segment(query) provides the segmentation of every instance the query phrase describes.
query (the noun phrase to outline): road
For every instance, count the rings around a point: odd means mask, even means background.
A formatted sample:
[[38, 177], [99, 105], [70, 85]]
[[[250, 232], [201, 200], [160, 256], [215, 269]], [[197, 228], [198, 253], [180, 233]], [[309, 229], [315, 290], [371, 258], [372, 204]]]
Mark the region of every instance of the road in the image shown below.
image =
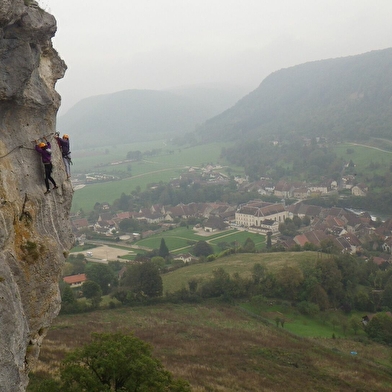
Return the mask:
[[152, 249], [150, 248], [136, 245], [132, 245], [121, 242], [122, 241], [117, 242], [101, 240], [97, 241], [93, 240], [86, 240], [85, 242], [90, 244], [97, 245], [117, 246], [120, 246], [124, 248], [128, 248], [131, 250], [140, 250], [151, 251]]
[[380, 148], [367, 145], [355, 143], [347, 143], [351, 145], [360, 146], [368, 148], [377, 150], [382, 152], [391, 153], [392, 155], [392, 151], [385, 150]]

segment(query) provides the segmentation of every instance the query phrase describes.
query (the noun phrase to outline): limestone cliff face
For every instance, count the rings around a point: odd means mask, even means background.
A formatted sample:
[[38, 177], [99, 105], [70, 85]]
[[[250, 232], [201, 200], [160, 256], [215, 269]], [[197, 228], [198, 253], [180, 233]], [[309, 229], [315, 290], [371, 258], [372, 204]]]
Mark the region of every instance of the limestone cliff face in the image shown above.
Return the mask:
[[[73, 240], [68, 217], [72, 199], [72, 187], [66, 176], [58, 147], [53, 138], [56, 122], [56, 114], [60, 104], [60, 97], [55, 90], [55, 82], [65, 74], [66, 66], [52, 46], [51, 39], [56, 31], [56, 22], [53, 16], [42, 10], [32, 0], [0, 0], [0, 392], [25, 391], [28, 380], [28, 373], [39, 353], [39, 348], [48, 328], [60, 310], [60, 300], [58, 284], [64, 256], [71, 246]], [[39, 155], [34, 149], [34, 141], [44, 136], [52, 143], [54, 169], [52, 174], [60, 188], [45, 196], [44, 171]]]

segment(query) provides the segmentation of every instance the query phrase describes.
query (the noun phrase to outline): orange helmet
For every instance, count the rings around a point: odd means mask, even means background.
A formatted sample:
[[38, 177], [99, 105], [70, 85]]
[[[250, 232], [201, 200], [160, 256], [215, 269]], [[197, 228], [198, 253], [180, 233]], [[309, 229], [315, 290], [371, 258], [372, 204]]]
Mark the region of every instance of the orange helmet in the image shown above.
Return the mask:
[[43, 148], [47, 145], [43, 142], [40, 142], [38, 146], [41, 148]]
[[63, 137], [63, 139], [69, 139], [69, 135], [68, 134], [64, 134]]

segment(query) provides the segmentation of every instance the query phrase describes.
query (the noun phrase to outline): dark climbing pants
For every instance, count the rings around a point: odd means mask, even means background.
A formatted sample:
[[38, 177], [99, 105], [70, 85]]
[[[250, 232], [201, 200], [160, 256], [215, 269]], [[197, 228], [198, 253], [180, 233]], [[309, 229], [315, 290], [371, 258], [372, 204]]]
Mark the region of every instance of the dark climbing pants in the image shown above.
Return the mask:
[[45, 170], [45, 184], [48, 191], [49, 189], [49, 179], [56, 188], [56, 183], [54, 179], [51, 176], [52, 171], [53, 167], [54, 166], [50, 163], [46, 163], [44, 164]]

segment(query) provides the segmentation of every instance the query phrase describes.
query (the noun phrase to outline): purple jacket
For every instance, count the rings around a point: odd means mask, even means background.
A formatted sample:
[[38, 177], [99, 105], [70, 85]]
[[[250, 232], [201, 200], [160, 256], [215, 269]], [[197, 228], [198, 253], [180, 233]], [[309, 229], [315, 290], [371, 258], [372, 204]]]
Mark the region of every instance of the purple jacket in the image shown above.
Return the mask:
[[37, 144], [35, 147], [36, 151], [41, 154], [43, 164], [44, 163], [51, 163], [51, 153], [50, 149], [51, 147], [50, 142], [47, 142], [47, 148], [40, 148]]
[[66, 157], [70, 153], [69, 140], [65, 139], [63, 139], [59, 137], [58, 139], [57, 137], [57, 141], [61, 149], [62, 153], [62, 155]]

